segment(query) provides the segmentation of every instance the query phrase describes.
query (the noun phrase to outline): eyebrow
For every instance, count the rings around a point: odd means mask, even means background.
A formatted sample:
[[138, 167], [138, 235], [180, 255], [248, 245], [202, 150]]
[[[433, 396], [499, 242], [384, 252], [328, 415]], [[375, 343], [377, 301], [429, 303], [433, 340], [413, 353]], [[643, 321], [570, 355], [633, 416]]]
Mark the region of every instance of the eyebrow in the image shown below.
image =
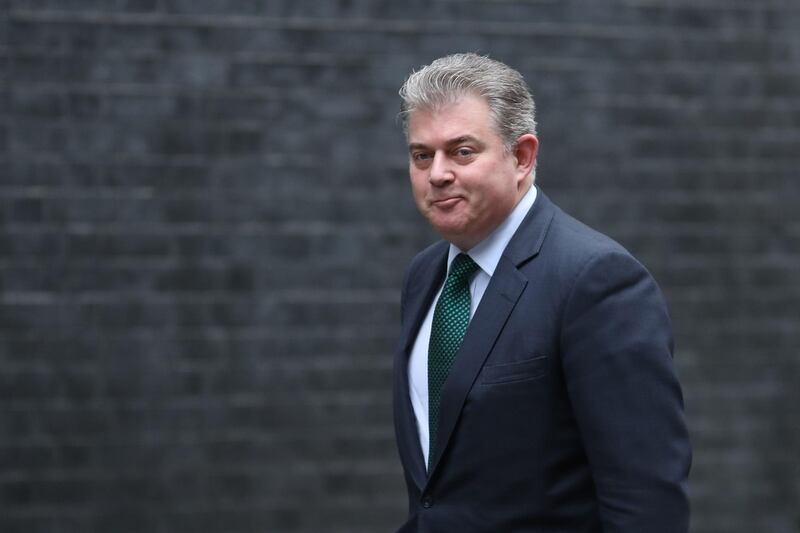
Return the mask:
[[[470, 135], [464, 135], [449, 140], [445, 142], [445, 146], [449, 147], [465, 143], [469, 143], [474, 144], [481, 148], [485, 147], [485, 143], [484, 143], [475, 137]], [[429, 147], [423, 143], [409, 143], [409, 151], [420, 149], [426, 149]]]

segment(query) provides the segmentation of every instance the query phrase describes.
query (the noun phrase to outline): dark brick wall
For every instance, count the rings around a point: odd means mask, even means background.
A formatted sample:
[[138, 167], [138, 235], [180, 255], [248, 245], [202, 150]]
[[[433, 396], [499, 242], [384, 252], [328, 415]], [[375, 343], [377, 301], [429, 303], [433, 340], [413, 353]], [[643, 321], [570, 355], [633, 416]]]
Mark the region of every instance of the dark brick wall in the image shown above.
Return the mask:
[[413, 209], [407, 185], [403, 141], [395, 122], [397, 89], [410, 69], [452, 51], [478, 50], [508, 62], [526, 74], [538, 101], [542, 146], [538, 183], [569, 212], [620, 240], [647, 264], [664, 288], [676, 325], [678, 363], [696, 452], [691, 489], [694, 533], [800, 532], [800, 282], [800, 175], [800, 7], [795, 0], [433, 1], [0, 0], [0, 532], [389, 532], [405, 511], [405, 496], [393, 441], [390, 402], [390, 354], [397, 330], [398, 290], [406, 263], [433, 236]]

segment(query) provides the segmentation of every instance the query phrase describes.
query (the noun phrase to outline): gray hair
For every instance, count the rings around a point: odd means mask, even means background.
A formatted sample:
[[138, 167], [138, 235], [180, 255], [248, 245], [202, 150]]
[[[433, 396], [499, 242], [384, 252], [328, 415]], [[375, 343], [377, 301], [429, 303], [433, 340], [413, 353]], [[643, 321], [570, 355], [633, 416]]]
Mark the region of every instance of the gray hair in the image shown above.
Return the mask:
[[462, 53], [442, 57], [414, 72], [408, 77], [399, 92], [402, 99], [400, 116], [404, 132], [408, 134], [408, 122], [410, 114], [418, 109], [435, 109], [469, 95], [481, 96], [487, 101], [495, 130], [500, 136], [507, 151], [511, 151], [522, 134], [536, 134], [535, 105], [530, 91], [521, 74], [504, 63], [473, 53]]

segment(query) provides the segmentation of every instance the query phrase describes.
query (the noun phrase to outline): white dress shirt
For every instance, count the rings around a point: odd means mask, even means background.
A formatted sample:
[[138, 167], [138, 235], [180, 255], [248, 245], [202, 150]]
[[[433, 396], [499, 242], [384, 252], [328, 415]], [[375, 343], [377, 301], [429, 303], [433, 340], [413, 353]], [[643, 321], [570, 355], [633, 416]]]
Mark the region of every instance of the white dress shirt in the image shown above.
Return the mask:
[[[467, 253], [480, 268], [470, 282], [470, 293], [471, 299], [470, 320], [474, 314], [487, 287], [504, 250], [535, 201], [537, 194], [536, 186], [531, 186], [506, 219], [485, 239], [471, 249]], [[424, 457], [424, 463], [428, 465], [429, 447], [428, 377], [428, 352], [434, 309], [444, 284], [444, 279], [421, 325], [411, 352], [409, 364], [409, 393], [417, 423], [420, 442]], [[454, 258], [463, 251], [450, 243], [448, 258], [448, 272]]]

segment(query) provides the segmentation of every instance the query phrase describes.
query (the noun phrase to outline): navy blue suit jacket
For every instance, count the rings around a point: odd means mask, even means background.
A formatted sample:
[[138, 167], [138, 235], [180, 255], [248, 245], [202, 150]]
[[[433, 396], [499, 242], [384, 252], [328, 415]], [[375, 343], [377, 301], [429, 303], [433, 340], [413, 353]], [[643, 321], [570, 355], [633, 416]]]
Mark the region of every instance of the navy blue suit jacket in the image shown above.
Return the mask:
[[569, 532], [686, 533], [689, 513], [686, 488], [691, 452], [684, 420], [682, 393], [673, 365], [671, 325], [662, 295], [649, 273], [623, 247], [560, 211], [540, 190], [535, 204], [508, 245], [474, 315], [442, 391], [438, 445], [432, 452], [431, 471], [426, 473], [408, 387], [408, 355], [421, 323], [445, 275], [448, 244], [440, 241], [419, 254], [409, 267], [402, 293], [402, 332], [394, 363], [394, 412], [397, 442], [408, 490], [409, 515], [399, 532], [451, 533]]

